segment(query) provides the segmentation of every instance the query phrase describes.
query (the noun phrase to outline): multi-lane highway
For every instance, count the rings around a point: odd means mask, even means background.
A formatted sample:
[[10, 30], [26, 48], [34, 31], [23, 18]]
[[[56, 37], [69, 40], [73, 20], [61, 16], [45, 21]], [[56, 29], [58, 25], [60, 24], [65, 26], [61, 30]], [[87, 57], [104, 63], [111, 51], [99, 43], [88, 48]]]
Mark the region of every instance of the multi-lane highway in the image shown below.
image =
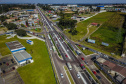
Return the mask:
[[[69, 70], [71, 75], [72, 75], [72, 79], [73, 78], [75, 83], [78, 84], [92, 84], [92, 81], [89, 80], [88, 75], [85, 74], [87, 74], [85, 70], [82, 70], [80, 66], [81, 62], [81, 61], [77, 59], [77, 58], [71, 50], [64, 40], [55, 29], [53, 26], [52, 22], [47, 19], [47, 18], [42, 12], [39, 7], [36, 7], [40, 14], [42, 22], [44, 23], [44, 27], [45, 31], [46, 31], [45, 25], [47, 27], [49, 32], [46, 32], [46, 39], [47, 39], [49, 34], [53, 39], [63, 59], [62, 61], [60, 58], [59, 58], [57, 53], [54, 53], [54, 51], [51, 51], [53, 60], [55, 65], [56, 70], [59, 78], [60, 81], [61, 79], [61, 83], [68, 83], [66, 84], [70, 83], [68, 79], [68, 77], [66, 77], [65, 70], [64, 72], [63, 66], [65, 66], [67, 62], [70, 62], [72, 66], [72, 70]], [[50, 48], [52, 48], [51, 41], [49, 39], [47, 40], [46, 40], [48, 44], [51, 44], [47, 46]], [[64, 74], [64, 78], [61, 78], [60, 74], [62, 73]], [[79, 73], [81, 78], [79, 79], [77, 76], [78, 72]]]

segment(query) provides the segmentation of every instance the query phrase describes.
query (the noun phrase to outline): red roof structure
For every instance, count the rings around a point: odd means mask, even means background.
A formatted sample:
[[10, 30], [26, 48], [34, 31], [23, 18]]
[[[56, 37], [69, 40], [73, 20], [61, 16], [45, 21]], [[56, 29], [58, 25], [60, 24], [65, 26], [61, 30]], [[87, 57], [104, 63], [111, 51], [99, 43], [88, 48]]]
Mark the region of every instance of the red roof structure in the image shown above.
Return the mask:
[[96, 26], [99, 24], [97, 23], [91, 23], [91, 25]]

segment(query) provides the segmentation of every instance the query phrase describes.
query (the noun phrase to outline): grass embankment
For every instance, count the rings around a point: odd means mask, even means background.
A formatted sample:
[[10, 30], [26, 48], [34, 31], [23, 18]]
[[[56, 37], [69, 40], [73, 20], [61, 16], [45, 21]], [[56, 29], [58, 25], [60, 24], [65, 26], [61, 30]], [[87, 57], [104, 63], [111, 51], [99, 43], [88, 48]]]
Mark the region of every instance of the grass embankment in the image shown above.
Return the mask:
[[74, 13], [76, 12], [70, 11], [66, 11], [63, 13]]
[[3, 33], [7, 31], [8, 29], [5, 27], [0, 27], [0, 32], [4, 32]]
[[[98, 49], [104, 50], [111, 53], [115, 53], [116, 55], [120, 55], [122, 52], [123, 41], [124, 39], [125, 30], [126, 29], [122, 28], [124, 21], [124, 16], [121, 15], [117, 13], [113, 13], [115, 14], [108, 20], [94, 33], [90, 36], [90, 38], [95, 40], [96, 41], [95, 44], [86, 43], [88, 44], [95, 47], [100, 48]], [[109, 44], [109, 46], [105, 47], [107, 46], [102, 46], [101, 43], [104, 42]]]
[[[51, 65], [49, 57], [45, 43], [45, 42], [40, 41], [40, 40], [35, 39], [31, 40], [35, 43], [32, 45], [30, 45], [26, 43], [26, 40], [20, 39], [18, 39], [15, 35], [15, 37], [10, 39], [6, 39], [5, 40], [6, 36], [0, 36], [0, 52], [2, 52], [2, 54], [9, 54], [11, 53], [9, 49], [8, 48], [5, 43], [7, 42], [19, 40], [17, 41], [21, 42], [22, 45], [26, 47], [26, 51], [30, 54], [31, 54], [32, 58], [33, 58], [34, 62], [25, 66], [18, 68], [18, 71], [25, 84], [50, 84], [51, 81], [51, 84], [55, 84], [56, 83], [55, 79]], [[50, 81], [47, 80], [50, 79]]]
[[78, 16], [85, 17], [89, 17], [95, 14], [96, 13], [91, 13], [89, 14], [81, 14]]
[[107, 55], [111, 56], [117, 59], [118, 59], [122, 58], [118, 55], [112, 55], [111, 53], [104, 50], [102, 50], [96, 47], [91, 46], [89, 43], [85, 42], [81, 42], [80, 44], [90, 48], [103, 53]]
[[66, 66], [64, 66], [66, 72], [71, 83], [72, 84], [74, 84], [74, 82], [71, 76], [69, 71], [68, 70]]
[[[64, 29], [64, 32], [68, 37], [74, 41], [76, 41], [76, 42], [81, 39], [86, 35], [87, 31], [87, 26], [91, 23], [95, 22], [96, 23], [102, 24], [110, 18], [114, 13], [112, 12], [102, 12], [104, 13], [100, 13], [93, 17], [87, 20], [77, 23], [77, 27], [76, 28], [78, 32], [78, 34], [77, 35], [73, 35], [73, 36], [69, 33], [67, 32], [70, 30], [66, 30], [66, 32]], [[92, 27], [92, 29], [93, 29], [93, 28]], [[91, 31], [91, 30], [90, 29], [90, 31]]]
[[29, 30], [37, 33], [43, 32], [42, 31], [42, 29], [38, 28], [34, 29]]
[[78, 46], [77, 46], [85, 55], [89, 55], [95, 53], [87, 49], [83, 50], [83, 48]]
[[6, 45], [6, 44], [4, 43], [9, 42], [14, 40], [6, 39], [7, 36], [6, 35], [2, 35], [1, 37], [0, 35], [0, 52], [2, 56], [6, 55], [11, 54], [10, 50], [9, 49]]
[[32, 37], [28, 35], [24, 36], [22, 37]]

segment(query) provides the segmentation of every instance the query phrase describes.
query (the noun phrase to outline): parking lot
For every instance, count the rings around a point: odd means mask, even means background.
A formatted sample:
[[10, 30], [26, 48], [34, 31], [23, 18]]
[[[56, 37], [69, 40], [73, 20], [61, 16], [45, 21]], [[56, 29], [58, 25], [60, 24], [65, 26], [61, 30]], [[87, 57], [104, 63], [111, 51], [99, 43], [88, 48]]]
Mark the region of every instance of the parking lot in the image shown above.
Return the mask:
[[12, 56], [6, 56], [8, 57], [1, 58], [0, 63], [0, 84], [24, 84], [23, 81], [20, 76], [16, 69], [18, 66], [16, 62], [15, 61]]

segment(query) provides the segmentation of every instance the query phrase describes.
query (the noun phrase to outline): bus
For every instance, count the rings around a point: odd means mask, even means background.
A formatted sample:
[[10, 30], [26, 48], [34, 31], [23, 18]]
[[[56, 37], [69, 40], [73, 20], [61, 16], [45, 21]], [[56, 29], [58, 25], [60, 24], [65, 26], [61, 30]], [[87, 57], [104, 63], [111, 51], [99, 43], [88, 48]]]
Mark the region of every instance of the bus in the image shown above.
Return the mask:
[[56, 52], [56, 50], [55, 46], [52, 46], [54, 52], [55, 50]]

